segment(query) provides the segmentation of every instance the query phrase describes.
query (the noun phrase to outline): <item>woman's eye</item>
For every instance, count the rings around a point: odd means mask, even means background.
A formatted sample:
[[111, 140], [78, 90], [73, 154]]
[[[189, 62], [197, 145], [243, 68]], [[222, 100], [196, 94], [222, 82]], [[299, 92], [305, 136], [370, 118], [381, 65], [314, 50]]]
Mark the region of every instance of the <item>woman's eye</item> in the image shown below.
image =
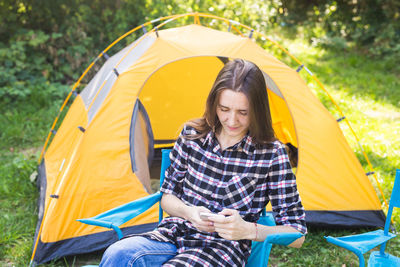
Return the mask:
[[241, 112], [239, 113], [243, 116], [247, 116], [248, 113], [246, 112]]

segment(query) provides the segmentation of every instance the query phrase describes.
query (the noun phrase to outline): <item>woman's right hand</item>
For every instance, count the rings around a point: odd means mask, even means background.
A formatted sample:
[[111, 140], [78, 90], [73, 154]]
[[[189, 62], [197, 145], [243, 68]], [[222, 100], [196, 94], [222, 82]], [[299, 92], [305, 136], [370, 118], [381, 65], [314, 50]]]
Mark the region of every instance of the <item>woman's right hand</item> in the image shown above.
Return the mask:
[[199, 206], [189, 206], [185, 204], [178, 198], [174, 195], [170, 194], [163, 194], [161, 201], [161, 205], [164, 211], [166, 211], [169, 215], [183, 218], [189, 221], [198, 229], [205, 232], [215, 232], [214, 223], [210, 221], [206, 220], [202, 220], [200, 217], [200, 212], [211, 212], [207, 208]]
[[206, 220], [201, 219], [200, 214], [200, 212], [206, 212], [210, 213], [211, 211], [208, 209], [204, 207], [200, 206], [190, 206], [192, 207], [188, 207], [187, 217], [186, 219], [192, 223], [197, 229], [206, 232], [215, 232], [215, 230], [214, 225], [212, 221]]

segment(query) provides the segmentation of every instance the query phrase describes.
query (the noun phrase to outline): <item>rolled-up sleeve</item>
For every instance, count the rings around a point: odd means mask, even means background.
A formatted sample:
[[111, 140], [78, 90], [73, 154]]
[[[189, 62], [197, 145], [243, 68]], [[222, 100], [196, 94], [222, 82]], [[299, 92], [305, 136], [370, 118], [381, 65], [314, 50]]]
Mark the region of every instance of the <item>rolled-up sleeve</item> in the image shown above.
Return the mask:
[[168, 194], [172, 194], [180, 198], [181, 198], [183, 191], [183, 182], [187, 171], [187, 167], [188, 151], [187, 141], [184, 137], [186, 132], [186, 126], [182, 131], [177, 140], [175, 144], [173, 149], [170, 154], [171, 165], [167, 169], [165, 173], [165, 177], [164, 181], [160, 190], [163, 193]]
[[305, 212], [301, 202], [300, 196], [297, 189], [296, 178], [292, 171], [287, 153], [283, 145], [277, 147], [272, 160], [268, 175], [268, 182], [267, 191], [268, 197], [271, 203], [272, 209], [275, 215], [275, 220], [278, 225], [288, 225], [296, 229], [305, 235], [307, 231], [305, 220]]

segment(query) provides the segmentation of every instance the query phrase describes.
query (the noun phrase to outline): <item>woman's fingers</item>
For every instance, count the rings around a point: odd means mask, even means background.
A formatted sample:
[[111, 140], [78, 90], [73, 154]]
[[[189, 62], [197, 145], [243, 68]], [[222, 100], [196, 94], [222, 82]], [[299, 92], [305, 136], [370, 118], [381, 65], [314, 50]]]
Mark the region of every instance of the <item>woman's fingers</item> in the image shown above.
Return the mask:
[[231, 216], [239, 213], [238, 212], [238, 211], [231, 209], [223, 209], [222, 211], [217, 214], [219, 214], [227, 216]]
[[212, 212], [210, 210], [203, 206], [200, 206], [196, 208], [199, 210], [197, 211], [202, 212]]
[[193, 225], [198, 229], [205, 232], [215, 232], [214, 225], [214, 223], [208, 220], [204, 220], [200, 217], [200, 213], [203, 212], [210, 212], [210, 210], [205, 207], [201, 206], [197, 206], [199, 207], [192, 207], [193, 212], [192, 213], [193, 215], [190, 220]]
[[236, 239], [234, 234], [235, 233], [230, 230], [223, 228], [215, 228], [215, 232], [217, 232], [220, 237], [230, 240], [236, 240]]
[[232, 240], [236, 240], [241, 239], [242, 235], [242, 223], [244, 222], [240, 215], [238, 211], [231, 209], [225, 209], [217, 214], [210, 216], [205, 219], [200, 217], [200, 213], [203, 212], [211, 213], [210, 210], [205, 207], [199, 206], [201, 207], [192, 207], [192, 215], [190, 220], [195, 227], [200, 230], [206, 232], [217, 232], [222, 237], [226, 239]]
[[211, 232], [215, 232], [215, 229], [213, 225], [211, 225], [207, 222], [208, 223], [202, 223], [194, 224], [194, 226], [198, 229], [202, 231]]
[[220, 214], [217, 214], [219, 215], [211, 216], [207, 219], [215, 224], [213, 225], [218, 224], [224, 224], [228, 223], [232, 221], [232, 218], [224, 216]]
[[238, 211], [230, 209], [225, 209], [218, 214], [225, 216], [221, 218], [212, 218], [214, 223], [215, 231], [222, 237], [226, 239], [233, 240], [238, 240], [243, 238], [244, 234], [243, 230], [245, 226], [245, 221], [241, 217]]

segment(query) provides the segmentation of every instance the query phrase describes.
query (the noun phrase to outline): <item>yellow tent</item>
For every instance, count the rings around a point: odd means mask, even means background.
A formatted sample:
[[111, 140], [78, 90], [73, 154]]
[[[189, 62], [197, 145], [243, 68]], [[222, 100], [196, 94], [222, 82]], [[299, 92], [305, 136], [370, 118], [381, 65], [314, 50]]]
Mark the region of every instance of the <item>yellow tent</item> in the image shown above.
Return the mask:
[[[213, 29], [200, 25], [196, 16], [194, 25], [147, 32], [136, 41], [109, 58], [80, 94], [77, 94], [65, 118], [53, 138], [39, 166], [41, 195], [40, 199], [39, 220], [35, 236], [32, 260], [39, 263], [66, 255], [85, 253], [104, 248], [117, 239], [115, 234], [102, 228], [80, 224], [76, 219], [90, 217], [122, 204], [148, 195], [150, 190], [150, 175], [149, 171], [155, 147], [170, 144], [177, 138], [183, 123], [189, 119], [202, 115], [206, 97], [218, 72], [226, 61], [232, 58], [241, 58], [254, 62], [263, 70], [267, 84], [274, 128], [277, 136], [283, 143], [290, 143], [298, 148], [298, 162], [297, 175], [298, 187], [306, 213], [308, 223], [323, 226], [383, 226], [384, 216], [376, 193], [360, 164], [345, 139], [336, 121], [310, 90], [297, 72], [267, 53], [249, 37]], [[153, 229], [158, 219], [158, 206], [127, 223], [124, 228], [125, 233], [136, 233]], [[235, 25], [231, 22], [231, 30]]]

